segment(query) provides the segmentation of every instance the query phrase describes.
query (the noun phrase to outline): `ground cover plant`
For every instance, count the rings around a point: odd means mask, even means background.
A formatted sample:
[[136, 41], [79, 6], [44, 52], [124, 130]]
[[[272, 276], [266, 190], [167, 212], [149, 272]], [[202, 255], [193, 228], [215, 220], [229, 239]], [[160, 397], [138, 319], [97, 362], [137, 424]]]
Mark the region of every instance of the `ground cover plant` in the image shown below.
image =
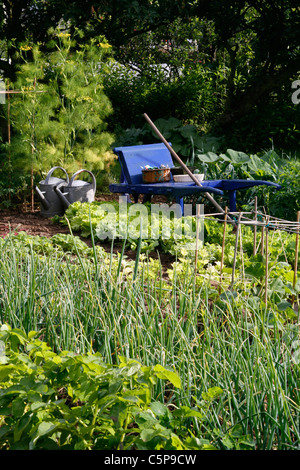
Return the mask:
[[[270, 262], [267, 303], [262, 295], [265, 260], [258, 255], [255, 260], [251, 259], [252, 234], [247, 228], [243, 234], [243, 257], [240, 253], [234, 285], [230, 288], [234, 234], [228, 229], [225, 259], [221, 290], [218, 283], [220, 276], [218, 253], [222, 236], [222, 225], [211, 221], [207, 227], [207, 243], [201, 249], [196, 273], [193, 256], [175, 257], [172, 269], [164, 270], [160, 262], [141, 252], [139, 243], [136, 260], [127, 259], [122, 248], [117, 256], [107, 252], [95, 242], [92, 230], [92, 247], [73, 235], [58, 235], [50, 239], [28, 236], [24, 232], [1, 239], [0, 297], [2, 346], [1, 419], [4, 426], [1, 436], [1, 447], [8, 448], [20, 445], [19, 435], [27, 446], [80, 446], [79, 441], [88, 448], [106, 445], [111, 448], [120, 448], [120, 442], [129, 448], [170, 448], [263, 449], [299, 449], [299, 337], [297, 303], [292, 302], [292, 297], [298, 298], [299, 286], [292, 284], [294, 235], [282, 233], [284, 244], [276, 231], [270, 239]], [[91, 369], [102, 367], [110, 377], [118, 377], [127, 383], [127, 367], [136, 368], [136, 373], [161, 371], [149, 388], [151, 399], [145, 402], [118, 395], [118, 414], [123, 410], [121, 431], [114, 428], [114, 421], [107, 421], [111, 437], [104, 443], [101, 436], [103, 425], [91, 403], [76, 403], [74, 415], [66, 406], [70, 398], [39, 389], [33, 399], [43, 403], [37, 412], [30, 396], [21, 395], [15, 383], [20, 373], [27, 384], [26, 372], [19, 361], [34, 372], [50, 389], [51, 367], [80, 368], [93, 375], [86, 364], [92, 361]], [[83, 417], [88, 419], [88, 430], [80, 425], [79, 435], [70, 431], [70, 423]], [[146, 410], [146, 421], [137, 419], [138, 406]], [[80, 399], [80, 391], [74, 386], [74, 397], [70, 399]], [[59, 389], [66, 387], [63, 374]], [[139, 376], [132, 374], [133, 384]], [[101, 428], [94, 432], [93, 424]], [[21, 349], [15, 345], [21, 340]], [[36, 370], [37, 365], [45, 370]]]

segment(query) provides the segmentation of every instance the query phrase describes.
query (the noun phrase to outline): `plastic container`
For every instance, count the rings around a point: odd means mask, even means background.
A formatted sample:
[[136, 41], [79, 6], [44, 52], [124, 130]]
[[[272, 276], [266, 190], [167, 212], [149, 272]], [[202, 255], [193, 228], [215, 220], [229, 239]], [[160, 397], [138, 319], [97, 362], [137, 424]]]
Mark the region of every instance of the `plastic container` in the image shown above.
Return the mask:
[[[171, 168], [171, 172], [173, 176], [176, 175], [182, 175], [183, 168], [181, 166], [177, 167], [179, 166]], [[196, 168], [194, 167], [188, 166], [188, 168], [193, 174]]]
[[[187, 182], [193, 182], [192, 178], [187, 174], [184, 174], [180, 175], [175, 175], [173, 176], [174, 182], [178, 182], [182, 183]], [[199, 182], [203, 181], [204, 177], [204, 174], [193, 174]]]

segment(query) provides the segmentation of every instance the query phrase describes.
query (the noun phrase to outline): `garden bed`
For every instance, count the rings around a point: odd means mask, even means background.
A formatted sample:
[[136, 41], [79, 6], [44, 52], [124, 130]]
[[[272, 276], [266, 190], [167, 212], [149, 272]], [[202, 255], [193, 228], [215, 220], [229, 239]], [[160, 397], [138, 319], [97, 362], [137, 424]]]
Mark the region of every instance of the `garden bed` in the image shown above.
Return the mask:
[[[4, 237], [8, 232], [25, 232], [29, 235], [45, 237], [49, 238], [60, 233], [66, 234], [70, 233], [69, 228], [57, 222], [42, 216], [40, 211], [39, 204], [36, 204], [33, 212], [30, 207], [23, 204], [21, 204], [12, 208], [0, 210], [0, 237]], [[174, 257], [169, 254], [160, 253], [159, 257], [163, 266], [166, 268], [170, 267], [174, 261]], [[118, 194], [101, 194], [95, 199], [99, 201], [103, 201], [118, 200]], [[126, 249], [126, 256], [130, 259], [136, 259], [136, 250]], [[102, 241], [101, 245], [107, 252], [111, 251], [111, 241]], [[74, 235], [80, 236], [80, 238], [89, 246], [93, 245], [91, 239], [86, 237], [81, 237], [79, 233], [74, 232]], [[116, 244], [113, 248], [114, 253], [120, 252], [123, 246]], [[152, 251], [151, 255], [152, 258], [157, 259], [158, 255], [156, 251]], [[96, 244], [100, 244], [100, 242], [96, 242]]]
[[[39, 204], [35, 204], [34, 210], [32, 211], [30, 206], [25, 204], [14, 205], [14, 208], [4, 209], [0, 209], [0, 236], [2, 237], [10, 231], [24, 231], [31, 235], [50, 237], [58, 233], [69, 233], [69, 229], [58, 223], [54, 223], [51, 219], [46, 218], [41, 215]], [[107, 195], [103, 194], [103, 195], [98, 196], [97, 200], [103, 201], [115, 199], [117, 198], [117, 196], [108, 194]]]
[[21, 207], [13, 209], [7, 209], [0, 211], [0, 236], [3, 237], [10, 231], [24, 231], [30, 235], [50, 237], [58, 233], [69, 233], [68, 228], [64, 227], [60, 224], [54, 223], [49, 219], [42, 217], [39, 210], [31, 211], [26, 210]]
[[[0, 223], [19, 235], [0, 239], [1, 257], [0, 309], [1, 313], [0, 350], [2, 381], [6, 387], [0, 405], [0, 448], [12, 450], [21, 448], [50, 449], [56, 448], [119, 449], [154, 449], [159, 437], [165, 449], [169, 448], [169, 437], [174, 438], [171, 449], [201, 449], [208, 445], [218, 449], [241, 449], [274, 450], [299, 449], [299, 320], [298, 307], [299, 283], [293, 288], [295, 249], [295, 234], [268, 229], [268, 259], [261, 252], [258, 241], [263, 232], [258, 230], [256, 242], [257, 254], [253, 255], [253, 230], [245, 224], [237, 232], [209, 216], [205, 222], [206, 231], [205, 244], [198, 253], [196, 273], [194, 255], [182, 256], [174, 263], [167, 243], [157, 246], [163, 269], [154, 257], [156, 252], [146, 253], [127, 250], [123, 257], [121, 242], [115, 242], [114, 251], [120, 251], [120, 257], [110, 255], [111, 245], [94, 239], [98, 247], [93, 245], [88, 229], [97, 231], [97, 203], [88, 207], [75, 203], [66, 214], [75, 237], [68, 236], [69, 226], [42, 218], [38, 208], [32, 212], [23, 208], [0, 212]], [[118, 381], [118, 390], [126, 399], [114, 392], [115, 404], [98, 394], [101, 401], [95, 407], [94, 394], [90, 394], [95, 372], [97, 387], [101, 376], [102, 389], [111, 393], [111, 384], [103, 381], [107, 378]], [[140, 375], [138, 392], [132, 387], [135, 371], [160, 372], [149, 382], [154, 402], [144, 404], [143, 397], [150, 397], [141, 388]], [[241, 234], [233, 285], [231, 283], [237, 234]], [[225, 233], [226, 237], [221, 279], [222, 242]], [[32, 370], [36, 372], [34, 384], [27, 382], [27, 372], [33, 380]], [[180, 378], [181, 388], [172, 382], [173, 377]], [[160, 371], [170, 374], [165, 381]], [[93, 415], [89, 407], [89, 397], [92, 401]], [[10, 414], [10, 407], [17, 410], [17, 414]], [[18, 348], [18, 364], [15, 352], [11, 348]], [[43, 387], [38, 383], [42, 376]]]

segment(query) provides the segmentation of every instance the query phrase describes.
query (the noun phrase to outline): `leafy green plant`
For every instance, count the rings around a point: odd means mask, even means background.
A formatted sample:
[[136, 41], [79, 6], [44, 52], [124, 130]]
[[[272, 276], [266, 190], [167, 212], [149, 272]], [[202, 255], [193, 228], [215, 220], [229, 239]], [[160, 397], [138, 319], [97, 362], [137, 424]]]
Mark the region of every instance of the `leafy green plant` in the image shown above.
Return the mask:
[[[281, 156], [273, 149], [265, 151], [260, 154], [246, 154], [245, 152], [228, 149], [225, 153], [216, 153], [211, 151], [204, 153], [196, 151], [195, 156], [195, 165], [201, 172], [205, 174], [207, 179], [261, 179], [274, 182], [282, 185], [282, 189], [277, 193], [274, 189], [263, 186], [261, 187], [249, 188], [248, 190], [239, 192], [239, 207], [248, 209], [253, 206], [254, 196], [257, 196], [258, 202], [258, 206], [265, 207], [266, 211], [276, 217], [287, 217], [286, 209], [289, 205], [288, 215], [293, 219], [296, 215], [297, 206], [296, 199], [294, 208], [290, 206], [291, 193], [291, 189], [286, 189], [288, 185], [285, 179], [288, 173], [291, 180], [290, 188], [296, 186], [292, 181], [293, 165], [288, 158]], [[284, 209], [280, 208], [279, 200], [283, 203]]]
[[270, 195], [270, 200], [269, 202], [270, 210], [279, 217], [290, 220], [295, 220], [297, 211], [300, 209], [300, 197], [298, 181], [298, 177], [300, 166], [299, 160], [291, 159], [284, 162], [278, 178], [278, 183], [282, 185], [282, 190], [277, 194]]
[[[183, 123], [180, 119], [173, 117], [167, 118], [159, 118], [153, 121], [156, 126], [168, 142], [171, 142], [173, 148], [185, 161], [191, 165], [195, 163], [194, 158], [195, 154], [201, 152], [218, 151], [223, 143], [222, 137], [218, 137], [208, 134], [201, 133], [195, 125]], [[117, 133], [117, 139], [115, 143], [116, 146], [136, 145], [157, 142], [159, 139], [157, 135], [146, 122], [142, 127], [137, 128], [132, 125], [126, 129], [119, 129]]]
[[273, 151], [265, 152], [262, 156], [254, 155], [249, 155], [243, 152], [230, 149], [227, 149], [226, 153], [217, 154], [213, 152], [201, 153], [197, 152], [196, 157], [207, 170], [206, 174], [209, 179], [225, 179], [229, 178], [244, 179], [248, 178], [257, 179], [267, 178], [271, 180], [276, 180], [279, 174], [279, 167], [282, 166], [282, 161], [279, 156]]
[[178, 408], [172, 414], [166, 405], [151, 398], [153, 385], [159, 380], [167, 381], [176, 388], [181, 388], [180, 378], [175, 372], [159, 365], [148, 367], [143, 366], [137, 361], [120, 358], [119, 366], [115, 367], [105, 364], [98, 354], [77, 355], [66, 351], [54, 353], [49, 346], [37, 338], [40, 333], [32, 331], [26, 336], [22, 330], [12, 329], [7, 325], [2, 325], [0, 331], [0, 418], [1, 422], [0, 445], [1, 450], [64, 449], [72, 450], [95, 449], [116, 449], [120, 450], [133, 449], [169, 449], [177, 450], [214, 448], [204, 439], [198, 439], [184, 427], [187, 420], [195, 419], [201, 421], [203, 417], [199, 410], [185, 407]]
[[[130, 216], [130, 203], [127, 207], [126, 225], [122, 229], [126, 239], [118, 239], [116, 227], [124, 223], [123, 214], [121, 220], [117, 201], [111, 206], [116, 210], [107, 217], [105, 206], [98, 202], [89, 204], [73, 203], [66, 212], [66, 219], [61, 222], [70, 224], [71, 229], [86, 237], [92, 236], [101, 242], [109, 237], [117, 244], [126, 243], [131, 249], [139, 251], [137, 259], [141, 253], [150, 253], [156, 250], [171, 254], [177, 261], [173, 263], [173, 268], [168, 270], [170, 280], [184, 280], [189, 275], [191, 259], [194, 259], [196, 221], [194, 217], [176, 219], [168, 216], [156, 217], [147, 211], [142, 217], [142, 227], [149, 223], [151, 229], [146, 237], [140, 238], [140, 220], [136, 218], [136, 214]], [[269, 237], [268, 260], [268, 273], [270, 284], [270, 299], [278, 286], [278, 282], [274, 284], [275, 280], [281, 278], [286, 281], [286, 289], [282, 294], [283, 298], [297, 294], [292, 287], [295, 256], [295, 235], [280, 231], [272, 230]], [[219, 283], [220, 264], [222, 253], [223, 225], [212, 218], [204, 219], [203, 228], [204, 243], [198, 246], [199, 255], [197, 265], [197, 270], [206, 281], [210, 278], [216, 278]], [[262, 288], [262, 280], [265, 275], [266, 257], [259, 254], [253, 255], [253, 230], [248, 226], [243, 226], [242, 231], [242, 249], [238, 250], [236, 262], [238, 279], [248, 277], [249, 293]], [[234, 260], [234, 248], [236, 235], [230, 223], [226, 225], [226, 241], [223, 257], [223, 271], [225, 276], [230, 276]], [[261, 231], [257, 232], [257, 250], [260, 246], [261, 240]], [[182, 238], [177, 238], [178, 222], [181, 227]], [[158, 233], [158, 238], [151, 238], [151, 233]], [[225, 286], [229, 284], [229, 277], [223, 281]], [[171, 230], [166, 237], [166, 225]], [[135, 222], [130, 229], [130, 221]], [[175, 264], [177, 268], [175, 272], [174, 268]], [[193, 245], [189, 246], [192, 241]]]
[[[125, 238], [131, 249], [136, 250], [140, 236], [141, 225], [140, 220], [142, 216], [142, 227], [147, 227], [148, 234], [145, 237], [142, 230], [142, 252], [150, 252], [157, 248], [174, 255], [185, 247], [187, 243], [195, 242], [195, 236], [196, 224], [195, 217], [190, 216], [182, 219], [176, 219], [173, 214], [166, 211], [159, 214], [151, 213], [151, 206], [147, 203], [141, 207], [144, 212], [139, 216], [135, 210], [140, 206], [132, 204], [126, 204], [125, 215], [120, 210], [119, 202], [115, 201], [109, 202], [109, 211], [106, 203], [95, 201], [91, 203], [86, 203], [76, 202], [70, 205], [66, 211], [64, 217], [60, 219], [61, 223], [69, 225], [74, 232], [78, 232], [84, 237], [89, 237], [92, 235], [98, 240], [114, 240], [119, 243]], [[180, 232], [181, 236], [176, 235]]]

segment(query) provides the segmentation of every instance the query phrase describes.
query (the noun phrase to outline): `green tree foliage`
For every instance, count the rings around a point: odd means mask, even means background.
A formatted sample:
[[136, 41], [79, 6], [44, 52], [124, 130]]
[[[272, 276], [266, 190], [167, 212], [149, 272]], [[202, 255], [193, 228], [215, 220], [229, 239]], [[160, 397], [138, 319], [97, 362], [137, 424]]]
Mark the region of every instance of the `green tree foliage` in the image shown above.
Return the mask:
[[224, 61], [222, 57], [218, 61], [213, 59], [215, 53], [211, 47], [211, 38], [215, 35], [211, 23], [194, 18], [187, 25], [183, 20], [179, 19], [168, 25], [134, 38], [119, 48], [114, 54], [119, 66], [115, 66], [110, 75], [105, 82], [105, 89], [113, 104], [114, 108], [113, 123], [128, 126], [132, 123], [142, 125], [143, 121], [141, 116], [143, 112], [147, 112], [153, 119], [176, 117], [184, 121], [194, 121], [202, 124], [201, 127], [205, 130], [205, 123], [214, 120], [217, 109], [221, 109], [220, 105], [225, 96], [224, 73]]
[[[17, 73], [17, 79], [13, 86], [22, 93], [14, 95], [11, 101], [11, 114], [14, 133], [11, 150], [15, 157], [15, 162], [24, 170], [30, 168], [41, 174], [57, 164], [72, 172], [84, 168], [94, 171], [103, 170], [105, 165], [115, 158], [109, 149], [113, 138], [106, 130], [105, 118], [112, 112], [111, 104], [103, 91], [102, 78], [105, 71], [106, 56], [111, 47], [104, 39], [93, 40], [75, 49], [76, 43], [68, 33], [59, 33], [55, 42], [49, 45], [51, 48], [49, 53], [42, 52], [39, 46], [22, 46], [20, 52], [23, 62]], [[29, 60], [26, 55], [29, 50], [31, 56]]]
[[[227, 69], [226, 78], [226, 105], [220, 119], [223, 125], [227, 124], [249, 112], [261, 99], [280, 88], [282, 84], [289, 80], [298, 72], [300, 63], [298, 51], [300, 34], [299, 4], [294, 0], [276, 1], [266, 0], [259, 2], [252, 0], [233, 1], [229, 2], [224, 0], [208, 2], [202, 0], [177, 2], [145, 0], [141, 2], [124, 0], [108, 2], [93, 2], [93, 16], [88, 24], [91, 31], [104, 34], [112, 44], [118, 46], [126, 44], [133, 38], [141, 38], [147, 32], [165, 28], [165, 40], [170, 38], [169, 26], [173, 24], [173, 35], [176, 34], [176, 20], [180, 19], [187, 25], [196, 18], [204, 20], [213, 26], [209, 39], [209, 44], [213, 54], [210, 63], [225, 56]], [[199, 53], [203, 52], [201, 40]], [[206, 40], [203, 47], [207, 47]]]
[[[300, 69], [299, 48], [300, 31], [299, 6], [297, 0], [265, 0], [258, 2], [254, 0], [224, 1], [184, 0], [180, 2], [144, 0], [140, 1], [130, 0], [64, 2], [57, 0], [33, 0], [25, 2], [13, 2], [4, 1], [0, 19], [1, 37], [6, 38], [9, 60], [2, 61], [8, 77], [18, 59], [13, 54], [12, 44], [28, 36], [45, 44], [45, 38], [49, 38], [49, 22], [54, 26], [61, 23], [67, 26], [71, 34], [78, 26], [84, 33], [85, 41], [102, 33], [114, 47], [115, 57], [122, 65], [138, 67], [139, 81], [128, 74], [128, 69], [110, 84], [108, 91], [116, 111], [113, 127], [120, 117], [122, 126], [127, 114], [127, 126], [140, 117], [140, 110], [149, 112], [153, 118], [174, 116], [180, 119], [194, 121], [204, 130], [211, 128], [227, 135], [231, 147], [245, 145], [256, 151], [255, 147], [265, 145], [273, 138], [276, 145], [296, 147], [300, 123], [296, 107], [291, 105], [291, 84]], [[168, 78], [159, 70], [154, 71], [152, 65], [166, 63], [172, 74]], [[171, 45], [162, 56], [161, 49], [162, 40]], [[195, 39], [197, 46], [193, 52], [186, 39]]]
[[[300, 66], [299, 53], [300, 21], [298, 1], [269, 1], [257, 2], [253, 0], [230, 2], [230, 7], [226, 1], [206, 3], [205, 9], [200, 2], [195, 12], [213, 21], [215, 26], [217, 46], [225, 50], [230, 58], [229, 92], [227, 96], [227, 107], [221, 121], [227, 123], [238, 117], [245, 115], [263, 97], [280, 88], [282, 84], [289, 80], [298, 72]], [[238, 77], [243, 78], [239, 83]]]
[[[299, 118], [296, 107], [291, 104], [291, 83], [296, 78], [300, 66], [298, 50], [300, 33], [299, 6], [293, 1], [257, 2], [251, 1], [233, 2], [183, 2], [184, 10], [175, 12], [171, 7], [168, 25], [164, 24], [162, 12], [155, 1], [157, 20], [155, 26], [146, 28], [147, 19], [137, 19], [134, 31], [125, 35], [122, 43], [114, 27], [108, 35], [109, 41], [117, 46], [115, 58], [126, 68], [126, 73], [120, 72], [109, 85], [108, 92], [117, 111], [120, 109], [120, 121], [125, 116], [123, 109], [127, 100], [131, 120], [139, 121], [141, 108], [154, 118], [174, 116], [178, 118], [196, 122], [205, 132], [209, 128], [227, 135], [230, 147], [244, 146], [245, 150], [257, 151], [257, 147], [267, 146], [272, 138], [277, 146], [295, 148], [298, 139]], [[100, 24], [92, 23], [98, 32], [114, 20], [102, 12]], [[168, 67], [169, 75], [162, 73], [162, 67], [157, 65], [165, 63]], [[126, 24], [126, 15], [124, 11], [117, 21]], [[126, 84], [126, 77], [130, 68], [135, 71]], [[118, 92], [121, 88], [124, 98], [122, 103]], [[124, 8], [124, 2], [120, 2], [119, 8]]]
[[1, 39], [5, 40], [6, 44], [6, 49], [0, 58], [0, 68], [4, 70], [5, 77], [15, 81], [15, 75], [16, 69], [20, 61], [20, 57], [16, 52], [16, 48], [25, 41], [32, 40], [30, 41], [44, 43], [49, 37], [48, 31], [50, 27], [54, 27], [58, 25], [63, 17], [65, 7], [64, 2], [57, 1], [33, 0], [2, 0], [0, 3], [0, 27]]

